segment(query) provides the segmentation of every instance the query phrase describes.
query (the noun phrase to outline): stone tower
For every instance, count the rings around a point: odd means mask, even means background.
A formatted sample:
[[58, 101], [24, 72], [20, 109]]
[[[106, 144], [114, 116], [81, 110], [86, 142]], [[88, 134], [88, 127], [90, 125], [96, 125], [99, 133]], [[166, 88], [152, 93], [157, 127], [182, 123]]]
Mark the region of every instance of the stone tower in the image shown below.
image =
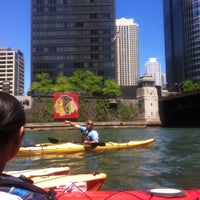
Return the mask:
[[157, 90], [155, 86], [155, 82], [152, 76], [145, 75], [139, 79], [138, 83], [137, 96], [140, 114], [139, 116], [140, 120], [144, 120], [149, 124], [160, 124], [159, 110], [158, 101], [158, 94]]

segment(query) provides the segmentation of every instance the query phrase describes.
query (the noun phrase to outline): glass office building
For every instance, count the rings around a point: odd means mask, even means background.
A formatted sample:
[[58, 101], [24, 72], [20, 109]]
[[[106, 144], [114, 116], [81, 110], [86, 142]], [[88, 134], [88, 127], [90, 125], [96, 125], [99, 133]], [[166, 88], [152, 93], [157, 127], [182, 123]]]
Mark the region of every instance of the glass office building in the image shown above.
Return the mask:
[[179, 84], [186, 80], [200, 81], [200, 0], [163, 0], [164, 16], [165, 43], [166, 65], [166, 71], [167, 81], [169, 85], [177, 84]]
[[31, 81], [33, 82], [36, 74], [44, 72], [48, 72], [54, 81], [58, 76], [71, 76], [75, 70], [91, 70], [97, 75], [103, 76], [105, 78], [114, 78], [115, 72], [115, 59], [113, 38], [115, 34], [115, 0], [32, 0], [31, 39]]

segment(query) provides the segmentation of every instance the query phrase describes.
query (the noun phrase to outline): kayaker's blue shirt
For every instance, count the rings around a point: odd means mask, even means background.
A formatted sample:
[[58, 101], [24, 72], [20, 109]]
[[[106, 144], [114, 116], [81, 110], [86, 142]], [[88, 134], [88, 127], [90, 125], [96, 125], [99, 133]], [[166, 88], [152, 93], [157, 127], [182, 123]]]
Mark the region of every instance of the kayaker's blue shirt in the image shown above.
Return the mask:
[[99, 139], [98, 134], [96, 130], [92, 129], [91, 130], [87, 129], [88, 128], [84, 126], [80, 126], [79, 128], [81, 132], [82, 133], [86, 133], [87, 135], [87, 139], [88, 137], [89, 141], [93, 142], [91, 141], [99, 142]]

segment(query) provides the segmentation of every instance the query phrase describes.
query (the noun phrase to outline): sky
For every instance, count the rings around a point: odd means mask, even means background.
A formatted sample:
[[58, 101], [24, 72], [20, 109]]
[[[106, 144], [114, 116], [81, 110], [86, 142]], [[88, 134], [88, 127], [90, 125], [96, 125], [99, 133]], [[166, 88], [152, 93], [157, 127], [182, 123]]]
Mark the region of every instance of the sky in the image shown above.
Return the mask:
[[[143, 76], [145, 68], [144, 67], [145, 63], [151, 58], [157, 58], [157, 60], [161, 65], [161, 72], [165, 74], [165, 61], [164, 38], [163, 11], [162, 0], [116, 0], [116, 18], [118, 19], [123, 17], [126, 18], [133, 18], [135, 23], [139, 24], [139, 32], [140, 36], [139, 40], [140, 48], [140, 75]], [[30, 84], [30, 54], [31, 35], [30, 31], [31, 25], [30, 26], [31, 14], [31, 0], [0, 0], [0, 47], [9, 47], [12, 49], [18, 49], [24, 54], [25, 66], [25, 94], [29, 90]]]

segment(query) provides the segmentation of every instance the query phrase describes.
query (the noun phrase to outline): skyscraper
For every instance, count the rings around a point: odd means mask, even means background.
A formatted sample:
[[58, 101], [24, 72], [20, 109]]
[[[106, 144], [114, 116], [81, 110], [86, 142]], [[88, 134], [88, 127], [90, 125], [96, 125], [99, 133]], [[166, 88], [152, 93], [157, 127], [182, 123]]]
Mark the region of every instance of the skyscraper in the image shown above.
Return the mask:
[[166, 89], [166, 74], [162, 73], [161, 74], [161, 84], [163, 89]]
[[139, 77], [140, 72], [139, 59], [139, 25], [135, 23], [133, 19], [128, 19], [122, 18], [116, 20], [116, 32], [117, 30], [116, 37], [115, 36], [114, 40], [116, 43], [116, 77], [117, 81], [120, 86], [130, 86], [137, 85], [137, 84]]
[[24, 56], [22, 52], [18, 50], [14, 50], [10, 48], [6, 47], [0, 47], [0, 91], [4, 91], [11, 94], [12, 95], [23, 95], [24, 93]]
[[97, 75], [103, 76], [105, 78], [114, 78], [115, 74], [115, 67], [114, 46], [113, 37], [115, 33], [115, 0], [32, 0], [31, 52], [31, 78], [33, 82], [37, 73], [48, 72], [54, 81], [59, 76], [71, 76], [75, 70], [91, 70]]
[[148, 75], [152, 76], [155, 82], [156, 87], [157, 86], [161, 86], [162, 85], [161, 80], [161, 66], [159, 62], [158, 63], [156, 58], [150, 58], [149, 61], [146, 62], [145, 67], [145, 74]]
[[172, 86], [173, 84], [177, 84], [181, 83], [186, 80], [200, 81], [200, 19], [200, 0], [163, 0], [164, 16], [165, 38], [166, 69], [167, 83]]

